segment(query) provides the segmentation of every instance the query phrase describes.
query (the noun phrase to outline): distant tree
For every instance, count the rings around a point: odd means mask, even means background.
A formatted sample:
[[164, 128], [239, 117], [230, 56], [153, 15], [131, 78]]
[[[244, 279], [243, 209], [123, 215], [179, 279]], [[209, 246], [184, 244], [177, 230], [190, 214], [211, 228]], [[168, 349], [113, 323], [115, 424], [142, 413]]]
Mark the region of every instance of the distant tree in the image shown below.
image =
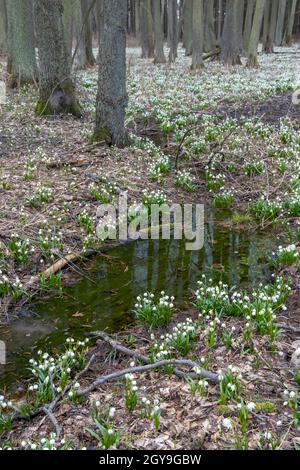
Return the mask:
[[153, 8], [154, 31], [155, 43], [155, 57], [154, 59], [155, 63], [165, 63], [166, 61], [164, 50], [164, 40], [162, 24], [162, 19], [161, 0], [152, 0]]
[[252, 26], [254, 12], [255, 0], [248, 0], [247, 2], [247, 6], [245, 20], [243, 35], [243, 39], [244, 49], [246, 51], [248, 50], [249, 42]]
[[269, 23], [267, 26], [267, 31], [265, 35], [265, 40], [263, 48], [265, 53], [273, 53], [274, 51], [275, 36], [276, 32], [277, 21], [278, 11], [279, 1], [282, 1], [280, 0], [270, 0], [270, 10]]
[[103, 16], [105, 25], [101, 35], [99, 58], [98, 90], [96, 106], [96, 125], [93, 140], [97, 142], [104, 141], [110, 145], [115, 145], [121, 147], [126, 145], [128, 140], [125, 125], [125, 111], [128, 99], [126, 88], [126, 35], [127, 13], [127, 3], [122, 0], [103, 0]]
[[295, 22], [295, 17], [297, 2], [297, 0], [290, 0], [289, 5], [288, 18], [287, 22], [287, 26], [285, 34], [285, 41], [286, 45], [290, 46], [292, 42], [293, 29]]
[[43, 115], [66, 113], [70, 113], [80, 117], [81, 110], [75, 95], [75, 87], [71, 77], [71, 58], [68, 53], [66, 45], [63, 24], [63, 5], [61, 0], [35, 0], [34, 5], [37, 44], [39, 56], [40, 73], [39, 96], [38, 102], [36, 108], [37, 113]]
[[203, 0], [193, 0], [193, 38], [192, 67], [191, 65], [192, 70], [198, 70], [204, 68], [203, 55], [203, 46], [204, 30], [203, 25], [204, 27], [203, 16]]
[[8, 65], [8, 85], [12, 87], [35, 81], [37, 74], [37, 67], [34, 44], [33, 6], [31, 0], [10, 0], [6, 2], [7, 18]]
[[140, 0], [140, 22], [141, 36], [142, 54], [142, 58], [154, 58], [154, 47], [153, 28], [152, 5], [151, 0]]
[[257, 67], [258, 63], [257, 54], [259, 41], [261, 28], [264, 12], [265, 0], [256, 0], [255, 7], [255, 11], [253, 21], [252, 28], [249, 41], [247, 67]]
[[168, 30], [169, 48], [170, 46], [169, 55], [169, 63], [175, 62], [177, 57], [178, 41], [178, 21], [177, 0], [168, 0]]
[[226, 8], [225, 19], [222, 38], [221, 45], [221, 53], [222, 59], [224, 64], [230, 66], [239, 65], [241, 64], [240, 53], [239, 32], [238, 15], [239, 11], [238, 8], [238, 4], [239, 0], [226, 0]]
[[193, 26], [192, 28], [193, 20], [193, 0], [185, 0], [184, 3], [183, 24], [183, 38], [186, 56], [190, 56], [192, 53], [192, 44], [193, 40], [192, 36], [192, 32]]
[[279, 1], [278, 10], [277, 23], [276, 27], [275, 42], [277, 46], [281, 46], [283, 44], [284, 34], [285, 14], [286, 14], [287, 0], [281, 0]]
[[0, 53], [3, 53], [7, 51], [7, 24], [6, 7], [5, 0], [0, 0]]
[[214, 4], [214, 2], [210, 0], [204, 0], [204, 18], [203, 22], [204, 32], [204, 50], [208, 52], [215, 50], [217, 44], [217, 40], [215, 30]]
[[68, 53], [71, 57], [72, 54], [73, 34], [73, 23], [74, 17], [75, 1], [77, 0], [63, 0], [63, 20], [65, 39], [67, 49]]

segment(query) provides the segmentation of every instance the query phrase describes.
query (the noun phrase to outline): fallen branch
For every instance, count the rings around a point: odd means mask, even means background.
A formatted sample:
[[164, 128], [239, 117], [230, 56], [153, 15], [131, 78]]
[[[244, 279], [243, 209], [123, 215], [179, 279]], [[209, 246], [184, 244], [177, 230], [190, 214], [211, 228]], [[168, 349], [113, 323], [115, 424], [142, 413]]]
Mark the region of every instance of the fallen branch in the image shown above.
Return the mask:
[[[137, 352], [130, 349], [120, 344], [115, 341], [108, 335], [105, 332], [99, 331], [93, 332], [88, 335], [91, 337], [97, 337], [110, 344], [113, 349], [143, 362], [149, 365], [153, 364], [152, 363], [150, 358]], [[215, 374], [210, 372], [203, 369], [197, 364], [194, 362], [192, 367], [197, 367], [201, 369], [201, 373], [202, 377], [206, 378], [214, 382], [218, 382], [218, 376]], [[175, 367], [173, 372], [177, 377], [182, 378], [196, 378], [198, 375], [195, 373], [190, 373], [184, 372]], [[180, 365], [188, 365], [186, 364], [177, 364]]]
[[164, 360], [149, 364], [127, 368], [98, 378], [87, 387], [83, 389], [80, 388], [77, 392], [77, 396], [82, 396], [90, 393], [97, 388], [102, 385], [108, 382], [132, 373], [145, 372], [153, 369], [170, 365], [187, 366], [193, 368], [199, 368], [200, 372], [198, 375], [211, 381], [217, 384], [218, 380], [218, 375], [207, 371], [201, 368], [200, 364], [190, 360], [186, 360], [170, 359], [168, 360]]

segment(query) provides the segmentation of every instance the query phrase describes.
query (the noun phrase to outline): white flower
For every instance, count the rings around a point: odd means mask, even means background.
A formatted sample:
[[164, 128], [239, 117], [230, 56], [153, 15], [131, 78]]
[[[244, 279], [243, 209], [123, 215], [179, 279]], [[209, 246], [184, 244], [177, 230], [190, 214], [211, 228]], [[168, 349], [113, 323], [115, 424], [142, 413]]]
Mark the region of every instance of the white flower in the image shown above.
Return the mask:
[[230, 419], [228, 418], [224, 418], [222, 424], [224, 428], [228, 431], [232, 429], [232, 423]]
[[249, 411], [253, 411], [254, 410], [256, 406], [254, 402], [251, 402], [247, 404], [247, 408]]

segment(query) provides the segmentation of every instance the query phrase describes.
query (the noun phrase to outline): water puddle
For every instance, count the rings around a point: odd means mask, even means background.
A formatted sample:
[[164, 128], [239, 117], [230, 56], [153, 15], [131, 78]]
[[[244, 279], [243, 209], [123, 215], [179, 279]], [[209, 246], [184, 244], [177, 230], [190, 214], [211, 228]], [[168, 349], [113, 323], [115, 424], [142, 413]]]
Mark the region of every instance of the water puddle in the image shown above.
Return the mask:
[[147, 291], [165, 291], [175, 296], [177, 305], [183, 305], [187, 302], [190, 291], [194, 287], [203, 272], [218, 280], [222, 280], [232, 286], [249, 287], [269, 280], [270, 274], [265, 257], [273, 250], [275, 242], [274, 237], [245, 231], [238, 231], [216, 228], [212, 219], [206, 223], [204, 248], [200, 251], [189, 252], [185, 250], [185, 242], [172, 240], [147, 241], [137, 241], [112, 249], [107, 256], [96, 257], [87, 264], [86, 271], [87, 277], [83, 278], [74, 286], [64, 289], [63, 295], [37, 302], [20, 312], [19, 318], [7, 326], [0, 326], [0, 338], [6, 341], [8, 363], [4, 366], [0, 366], [0, 387], [21, 387], [20, 380], [25, 377], [29, 359], [33, 353], [39, 349], [48, 350], [58, 349], [68, 336], [83, 337], [87, 332], [99, 329], [106, 329], [110, 332], [115, 332], [132, 322], [131, 311], [137, 295]]

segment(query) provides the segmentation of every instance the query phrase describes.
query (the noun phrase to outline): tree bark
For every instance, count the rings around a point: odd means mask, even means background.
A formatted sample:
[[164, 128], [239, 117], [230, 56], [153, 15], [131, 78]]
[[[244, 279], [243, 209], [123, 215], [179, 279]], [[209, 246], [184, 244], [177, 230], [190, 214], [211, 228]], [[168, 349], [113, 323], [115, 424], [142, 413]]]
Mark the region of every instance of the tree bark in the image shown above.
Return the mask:
[[270, 7], [271, 7], [269, 24], [268, 31], [265, 43], [264, 44], [264, 52], [269, 53], [273, 53], [274, 51], [274, 46], [276, 29], [277, 21], [278, 9], [279, 1], [282, 1], [280, 0], [271, 0], [271, 2]]
[[207, 52], [214, 51], [217, 45], [217, 41], [215, 32], [214, 17], [214, 2], [210, 0], [204, 0], [203, 6], [204, 12], [204, 19], [203, 23], [204, 27], [204, 45], [203, 49]]
[[280, 0], [279, 2], [278, 11], [277, 24], [276, 29], [275, 42], [277, 46], [281, 46], [283, 44], [284, 34], [284, 27], [286, 8], [287, 4], [287, 0]]
[[128, 139], [125, 127], [125, 110], [128, 102], [126, 87], [126, 33], [127, 11], [127, 3], [122, 0], [103, 0], [103, 7], [104, 27], [102, 33], [99, 54], [99, 63], [98, 90], [96, 108], [96, 125], [93, 140], [97, 142], [104, 141], [108, 144], [122, 147], [126, 145]]
[[92, 34], [91, 19], [92, 18], [91, 14], [92, 4], [91, 0], [81, 0], [82, 23], [83, 31], [82, 30], [83, 39], [84, 53], [86, 61], [85, 66], [90, 67], [95, 65], [95, 58], [93, 54]]
[[169, 61], [170, 63], [175, 62], [175, 61], [177, 57], [178, 39], [178, 28], [177, 5], [177, 0], [168, 0], [168, 33], [170, 50], [169, 53]]
[[295, 18], [296, 8], [297, 4], [297, 0], [291, 0], [290, 8], [288, 16], [287, 27], [285, 37], [285, 41], [286, 45], [290, 46], [292, 44], [293, 26], [294, 28]]
[[239, 0], [226, 0], [226, 10], [224, 26], [222, 38], [221, 51], [222, 60], [225, 65], [230, 66], [241, 65], [240, 52], [240, 46], [238, 42], [239, 35], [238, 14], [238, 4]]
[[204, 25], [203, 18], [203, 0], [193, 0], [193, 42], [192, 63], [192, 67], [191, 65], [192, 70], [198, 70], [204, 68], [203, 55], [203, 39], [204, 35], [203, 26]]
[[34, 7], [37, 44], [39, 55], [40, 74], [39, 97], [36, 108], [36, 112], [41, 115], [46, 115], [66, 113], [70, 113], [80, 117], [81, 109], [75, 96], [75, 87], [71, 77], [71, 59], [68, 54], [65, 39], [63, 24], [63, 6], [61, 0], [35, 0]]
[[63, 9], [64, 7], [63, 19], [65, 38], [66, 45], [68, 53], [71, 57], [72, 53], [73, 37], [73, 18], [74, 4], [74, 0], [63, 0]]
[[154, 51], [153, 30], [152, 7], [151, 0], [140, 0], [140, 20], [141, 34], [142, 54], [142, 58], [150, 58], [154, 57]]
[[257, 51], [258, 49], [259, 40], [261, 28], [264, 12], [265, 0], [256, 0], [255, 11], [254, 15], [252, 28], [249, 43], [247, 67], [258, 67]]
[[254, 10], [255, 0], [248, 0], [244, 27], [243, 38], [244, 50], [248, 52], [249, 43], [251, 32], [252, 27]]
[[33, 7], [31, 0], [15, 0], [6, 2], [7, 14], [8, 42], [8, 85], [14, 87], [28, 83], [34, 82], [37, 75], [37, 68], [34, 43]]
[[5, 0], [0, 0], [0, 54], [2, 53], [6, 53], [7, 51], [7, 24], [6, 7]]
[[188, 56], [192, 55], [192, 48], [193, 36], [192, 32], [193, 26], [192, 27], [193, 21], [193, 0], [185, 0], [184, 5], [184, 17], [183, 19], [184, 39], [185, 55]]
[[161, 2], [161, 0], [152, 0], [153, 8], [154, 31], [155, 41], [155, 54], [154, 63], [166, 63], [166, 60], [164, 52], [164, 41], [162, 25]]

